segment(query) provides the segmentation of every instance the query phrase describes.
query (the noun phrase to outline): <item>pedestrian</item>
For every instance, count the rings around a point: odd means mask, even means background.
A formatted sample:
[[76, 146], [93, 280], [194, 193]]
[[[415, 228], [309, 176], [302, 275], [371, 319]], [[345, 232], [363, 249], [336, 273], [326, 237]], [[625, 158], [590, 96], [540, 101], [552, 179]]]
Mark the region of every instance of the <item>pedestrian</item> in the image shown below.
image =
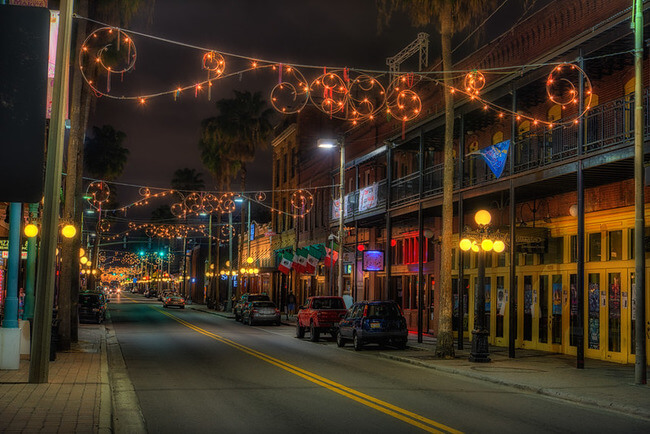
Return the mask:
[[289, 319], [290, 315], [293, 315], [295, 308], [296, 298], [292, 291], [288, 294], [287, 301], [287, 305], [288, 309], [287, 314], [287, 319]]

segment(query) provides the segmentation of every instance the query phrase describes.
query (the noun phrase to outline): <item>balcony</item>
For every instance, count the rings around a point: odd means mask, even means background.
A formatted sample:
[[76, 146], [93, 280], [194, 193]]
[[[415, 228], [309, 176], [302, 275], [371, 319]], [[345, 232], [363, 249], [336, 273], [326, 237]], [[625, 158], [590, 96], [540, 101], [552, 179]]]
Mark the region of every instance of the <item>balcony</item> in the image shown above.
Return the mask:
[[[514, 158], [514, 174], [531, 172], [576, 158], [578, 154], [578, 124], [572, 124], [568, 126], [557, 126], [547, 129], [527, 132], [520, 135], [511, 148], [509, 158]], [[584, 119], [585, 141], [582, 154], [586, 156], [621, 147], [632, 146], [633, 142], [634, 112], [633, 114], [634, 99], [628, 96], [598, 106], [590, 110]], [[415, 172], [393, 181], [391, 185], [391, 208], [409, 204], [419, 199], [419, 173]], [[497, 180], [480, 157], [470, 157], [464, 164], [463, 188], [488, 184]], [[435, 196], [442, 194], [442, 178], [443, 164], [425, 168], [423, 175], [423, 198]], [[650, 137], [649, 93], [647, 88], [644, 94], [644, 136], [646, 140]], [[455, 165], [454, 188], [458, 189], [457, 165]], [[507, 163], [502, 176], [510, 176], [510, 167]]]
[[[385, 212], [386, 208], [386, 178], [374, 184], [345, 195], [346, 208], [344, 217], [346, 221], [352, 221], [376, 215]], [[339, 215], [334, 203], [332, 203], [331, 222], [333, 224], [338, 221]]]

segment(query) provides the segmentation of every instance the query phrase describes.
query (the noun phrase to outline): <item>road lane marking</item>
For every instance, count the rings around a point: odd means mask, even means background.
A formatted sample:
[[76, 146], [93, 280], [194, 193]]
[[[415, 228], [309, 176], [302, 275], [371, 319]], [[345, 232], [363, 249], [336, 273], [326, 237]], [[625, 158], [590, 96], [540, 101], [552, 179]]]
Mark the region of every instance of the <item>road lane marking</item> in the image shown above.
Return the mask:
[[451, 433], [458, 434], [462, 432], [445, 425], [358, 391], [273, 357], [201, 328], [155, 306], [149, 306], [153, 309], [167, 316], [177, 322], [203, 335], [211, 338], [273, 365], [313, 383], [388, 415], [428, 432], [441, 433]]

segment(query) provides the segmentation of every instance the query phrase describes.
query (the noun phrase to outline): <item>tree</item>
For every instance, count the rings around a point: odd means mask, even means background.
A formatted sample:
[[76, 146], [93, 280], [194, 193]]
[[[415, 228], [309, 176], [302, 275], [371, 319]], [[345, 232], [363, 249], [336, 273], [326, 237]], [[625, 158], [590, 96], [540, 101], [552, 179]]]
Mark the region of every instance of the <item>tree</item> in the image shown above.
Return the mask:
[[[415, 26], [423, 26], [433, 23], [438, 26], [441, 36], [441, 45], [444, 89], [451, 89], [453, 82], [451, 71], [453, 70], [451, 42], [454, 34], [467, 28], [494, 6], [495, 0], [378, 0], [379, 18], [387, 23], [396, 10], [406, 11]], [[453, 152], [454, 106], [453, 94], [445, 90], [445, 136], [443, 154], [444, 159], [443, 178], [443, 194], [442, 217], [441, 268], [440, 272], [441, 288], [439, 302], [440, 311], [436, 349], [436, 356], [443, 358], [450, 358], [454, 356], [452, 321], [452, 289], [451, 280], [452, 266], [453, 204], [453, 173], [454, 169]]]
[[123, 147], [123, 142], [126, 138], [126, 134], [116, 130], [111, 125], [105, 125], [100, 128], [95, 126], [93, 129], [93, 137], [88, 139], [85, 144], [84, 153], [84, 163], [85, 167], [89, 173], [103, 180], [113, 180], [121, 174], [126, 164], [128, 158], [129, 150]]
[[[70, 113], [71, 127], [67, 153], [66, 174], [64, 182], [65, 194], [63, 204], [63, 219], [81, 228], [83, 205], [83, 146], [88, 118], [95, 99], [91, 90], [85, 83], [78, 67], [72, 67], [70, 102]], [[81, 237], [75, 237], [70, 240], [64, 240], [61, 247], [61, 271], [59, 281], [59, 309], [61, 344], [63, 349], [68, 349], [71, 342], [78, 341], [78, 327], [77, 304], [79, 288], [79, 265], [77, 259], [81, 243]], [[83, 17], [92, 17], [114, 25], [125, 26], [137, 13], [152, 18], [154, 0], [101, 0], [90, 2], [86, 0], [80, 0], [76, 2], [76, 12]], [[77, 60], [73, 57], [80, 52], [82, 43], [87, 36], [89, 23], [82, 18], [76, 21], [76, 37], [72, 52], [71, 65], [77, 65]], [[95, 71], [91, 69], [85, 70], [88, 77], [93, 80]]]
[[196, 169], [184, 168], [183, 169], [179, 169], [174, 172], [174, 176], [171, 182], [172, 189], [183, 191], [193, 191], [202, 190], [206, 187], [201, 173], [196, 171]]
[[255, 93], [234, 91], [235, 97], [230, 99], [221, 99], [215, 103], [219, 114], [215, 117], [204, 119], [201, 124], [201, 137], [199, 145], [204, 163], [209, 170], [218, 177], [218, 181], [229, 185], [229, 180], [239, 172], [241, 179], [242, 190], [245, 189], [246, 172], [246, 164], [254, 160], [256, 151], [269, 145], [272, 129], [270, 118], [273, 110], [266, 107], [266, 102], [262, 99], [260, 91]]

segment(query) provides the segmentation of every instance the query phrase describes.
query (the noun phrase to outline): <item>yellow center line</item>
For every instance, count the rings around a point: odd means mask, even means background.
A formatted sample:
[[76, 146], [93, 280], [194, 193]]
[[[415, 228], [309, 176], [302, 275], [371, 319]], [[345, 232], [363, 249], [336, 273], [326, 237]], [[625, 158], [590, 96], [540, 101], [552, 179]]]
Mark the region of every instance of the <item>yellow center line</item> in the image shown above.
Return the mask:
[[439, 433], [443, 432], [459, 434], [461, 432], [445, 425], [389, 403], [358, 391], [273, 357], [201, 328], [155, 306], [149, 306], [153, 309], [169, 317], [179, 323], [201, 334], [211, 338], [273, 365], [313, 383], [388, 415], [428, 432]]

